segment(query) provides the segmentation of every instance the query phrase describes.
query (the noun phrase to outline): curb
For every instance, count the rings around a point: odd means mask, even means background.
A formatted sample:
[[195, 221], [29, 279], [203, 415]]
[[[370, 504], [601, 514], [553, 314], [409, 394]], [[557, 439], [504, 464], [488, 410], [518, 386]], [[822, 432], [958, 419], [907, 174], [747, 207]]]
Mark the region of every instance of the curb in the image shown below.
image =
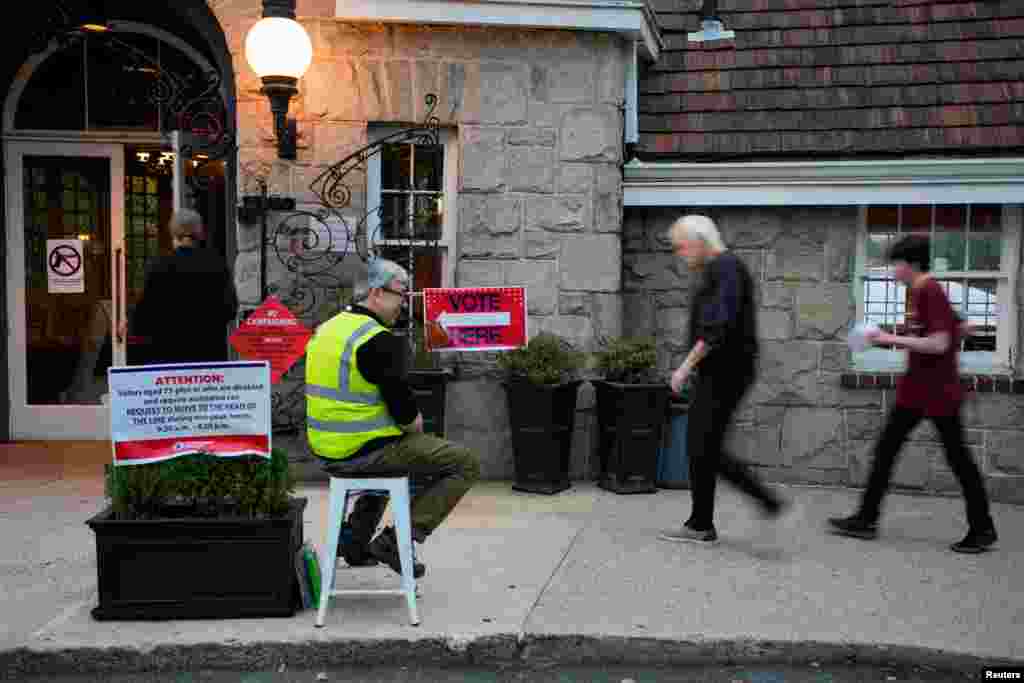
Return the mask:
[[34, 649], [22, 647], [0, 652], [0, 680], [20, 680], [28, 676], [67, 674], [160, 673], [207, 670], [274, 670], [283, 665], [292, 669], [327, 668], [353, 664], [376, 665], [402, 663], [479, 665], [500, 663], [629, 664], [693, 666], [705, 665], [878, 666], [917, 666], [972, 679], [986, 666], [1024, 666], [1024, 659], [990, 658], [923, 647], [864, 643], [832, 643], [812, 641], [771, 641], [746, 638], [689, 641], [615, 636], [554, 635], [517, 635], [512, 633], [474, 638], [456, 637], [421, 639], [313, 640], [302, 642], [200, 643], [136, 649], [119, 647]]

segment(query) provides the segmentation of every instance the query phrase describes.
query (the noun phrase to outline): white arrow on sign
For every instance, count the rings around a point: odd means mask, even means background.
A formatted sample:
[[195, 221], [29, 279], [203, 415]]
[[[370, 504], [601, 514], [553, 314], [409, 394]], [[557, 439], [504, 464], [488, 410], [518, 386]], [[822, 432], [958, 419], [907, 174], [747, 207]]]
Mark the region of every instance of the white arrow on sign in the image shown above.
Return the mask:
[[437, 317], [437, 322], [446, 330], [451, 327], [486, 327], [507, 326], [511, 324], [511, 316], [509, 312], [478, 313], [470, 313], [452, 314], [447, 312], [443, 312]]

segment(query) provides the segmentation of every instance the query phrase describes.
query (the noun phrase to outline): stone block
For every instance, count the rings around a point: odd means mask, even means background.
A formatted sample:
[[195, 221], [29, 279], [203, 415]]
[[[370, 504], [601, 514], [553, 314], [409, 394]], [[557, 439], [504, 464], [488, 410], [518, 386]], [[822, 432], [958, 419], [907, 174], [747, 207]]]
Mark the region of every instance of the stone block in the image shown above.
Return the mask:
[[837, 409], [795, 407], [787, 410], [784, 419], [782, 435], [782, 449], [791, 466], [798, 469], [812, 468], [823, 469], [846, 469], [848, 465], [848, 457], [844, 445], [843, 413]]
[[546, 230], [556, 232], [582, 232], [588, 230], [591, 223], [591, 217], [590, 213], [591, 205], [589, 199], [571, 196], [561, 197], [539, 197], [533, 198], [527, 203], [526, 212], [527, 230]]
[[505, 284], [509, 286], [525, 286], [527, 290], [526, 294], [528, 313], [532, 315], [550, 315], [556, 312], [558, 301], [558, 276], [556, 263], [552, 261], [519, 261], [505, 264]]
[[602, 103], [619, 104], [625, 100], [625, 80], [624, 76], [626, 61], [630, 56], [631, 46], [615, 37], [610, 39], [609, 44], [602, 46], [598, 49], [598, 60], [597, 93], [598, 101]]
[[826, 270], [828, 279], [833, 282], [840, 282], [849, 283], [854, 276], [856, 249], [856, 239], [859, 219], [857, 207], [852, 207], [844, 216], [846, 220], [830, 224], [826, 246]]
[[623, 258], [623, 276], [627, 289], [638, 290], [687, 290], [689, 282], [689, 274], [678, 258], [670, 254], [625, 254]]
[[763, 272], [764, 256], [761, 251], [751, 250], [737, 250], [734, 252], [747, 268], [752, 278], [756, 288], [763, 279]]
[[884, 422], [884, 417], [880, 411], [876, 410], [869, 411], [861, 410], [845, 410], [846, 428], [846, 439], [853, 441], [868, 441], [877, 440], [881, 433]]
[[883, 391], [869, 390], [852, 390], [844, 389], [841, 385], [841, 373], [835, 372], [821, 372], [818, 378], [816, 390], [817, 405], [855, 409], [883, 408]]
[[677, 289], [678, 290], [657, 291], [653, 293], [653, 298], [654, 304], [658, 309], [669, 308], [689, 307], [691, 301], [688, 291]]
[[645, 222], [645, 217], [643, 212], [634, 209], [624, 208], [623, 235], [623, 248], [625, 252], [629, 253], [650, 251], [650, 247], [648, 243], [648, 235]]
[[604, 165], [597, 165], [595, 169], [596, 179], [595, 212], [594, 231], [599, 232], [607, 232], [618, 233], [622, 231], [622, 174], [616, 166]]
[[977, 428], [998, 429], [1019, 429], [1024, 423], [1024, 396], [1003, 394], [976, 394], [973, 399], [965, 403], [964, 414], [964, 420], [965, 426]]
[[483, 430], [494, 427], [499, 431], [509, 429], [506, 395], [500, 383], [485, 379], [469, 381], [461, 380], [448, 383], [448, 404], [450, 408], [447, 418], [448, 428], [453, 429], [468, 429]]
[[522, 246], [521, 241], [522, 199], [512, 197], [486, 195], [461, 195], [459, 199], [460, 205], [460, 233], [458, 242], [461, 256], [471, 258], [495, 257], [500, 258], [519, 258]]
[[463, 127], [461, 144], [462, 152], [462, 189], [469, 191], [495, 192], [503, 189], [505, 169], [504, 139], [505, 133], [504, 129], [491, 128]]
[[542, 230], [524, 230], [523, 249], [524, 257], [528, 259], [550, 259], [558, 258], [562, 251], [562, 241], [558, 234]]
[[233, 270], [234, 280], [238, 298], [240, 303], [254, 305], [260, 303], [261, 299], [260, 282], [260, 252], [253, 251], [237, 253]]
[[638, 336], [655, 336], [655, 320], [656, 312], [653, 304], [649, 296], [645, 294], [627, 292], [622, 294], [623, 305], [623, 328]]
[[760, 305], [764, 308], [769, 308], [787, 310], [792, 310], [795, 299], [795, 288], [780, 283], [766, 282], [759, 286], [758, 290], [760, 297]]
[[574, 292], [569, 293], [560, 293], [558, 311], [560, 315], [589, 315], [591, 306], [590, 302], [591, 295], [586, 293]]
[[[313, 62], [302, 80], [301, 95], [307, 114], [327, 121], [350, 121], [367, 120], [362, 102], [364, 97], [363, 84], [358, 77], [358, 72], [362, 70], [362, 64], [346, 58], [337, 59], [318, 59]], [[347, 84], [347, 87], [336, 87], [340, 83]]]
[[386, 120], [402, 122], [411, 122], [415, 120], [414, 114], [413, 93], [412, 63], [407, 61], [389, 61], [384, 64], [387, 81], [386, 86], [387, 116]]
[[589, 234], [576, 237], [563, 247], [559, 261], [562, 287], [568, 290], [618, 292], [621, 288], [621, 246], [619, 238], [615, 235], [593, 235]]
[[673, 251], [670, 235], [670, 229], [676, 220], [690, 212], [683, 208], [667, 208], [660, 207], [645, 209], [646, 227], [649, 242], [653, 251], [669, 252]]
[[475, 261], [467, 259], [459, 259], [456, 270], [456, 286], [461, 287], [495, 287], [505, 285], [504, 263], [487, 260]]
[[848, 371], [851, 366], [852, 360], [852, 356], [849, 347], [846, 343], [824, 343], [822, 346], [822, 355], [821, 368], [823, 372], [833, 372], [840, 373]]
[[559, 137], [560, 143], [560, 158], [564, 161], [586, 161], [619, 162], [621, 154], [622, 124], [621, 114], [617, 110], [609, 108], [594, 109], [576, 108], [565, 113], [562, 118]]
[[986, 443], [986, 450], [993, 472], [1004, 475], [1024, 475], [1024, 432], [1015, 430], [1016, 431], [993, 431], [989, 433]]
[[627, 334], [631, 336], [636, 336], [636, 331], [623, 326], [623, 302], [620, 293], [608, 294], [596, 293], [592, 295], [592, 311], [591, 315], [594, 325], [595, 335], [601, 338], [614, 338]]
[[598, 468], [596, 464], [597, 456], [594, 441], [596, 434], [596, 419], [592, 412], [585, 412], [579, 411], [576, 416], [570, 459], [570, 478], [577, 481], [591, 479]]
[[816, 345], [808, 342], [780, 342], [766, 341], [761, 344], [760, 365], [760, 375], [751, 392], [751, 400], [757, 404], [780, 405], [817, 405], [817, 388], [818, 350]]
[[589, 164], [562, 164], [558, 166], [556, 173], [556, 191], [561, 194], [589, 194], [593, 186], [594, 178], [594, 166]]
[[736, 426], [732, 429], [727, 437], [727, 448], [737, 458], [748, 463], [765, 466], [780, 466], [784, 464], [785, 458], [785, 451], [780, 448], [779, 427]]
[[801, 286], [796, 289], [795, 307], [796, 321], [796, 337], [802, 339], [827, 340], [844, 339], [855, 314], [855, 306], [851, 299], [849, 286], [845, 284], [826, 283], [816, 286]]
[[427, 114], [427, 108], [425, 97], [427, 93], [435, 94], [438, 98], [433, 114], [439, 116], [443, 113], [444, 103], [442, 96], [442, 89], [444, 82], [442, 75], [443, 64], [436, 61], [422, 60], [415, 62], [415, 78], [412, 98], [413, 102], [413, 121], [418, 122], [425, 121]]
[[1024, 504], [1024, 477], [1019, 476], [997, 475], [986, 477], [986, 487], [992, 501], [1020, 505]]
[[596, 66], [593, 61], [585, 60], [564, 60], [547, 66], [543, 70], [547, 80], [546, 91], [548, 102], [559, 103], [582, 104], [592, 102], [595, 94], [595, 78]]
[[532, 100], [539, 102], [549, 103], [549, 79], [547, 66], [538, 64], [535, 64], [530, 67], [530, 82], [529, 95]]
[[523, 128], [513, 128], [508, 131], [508, 144], [515, 146], [544, 147], [554, 147], [556, 143], [556, 130], [552, 128], [525, 127]]
[[499, 428], [481, 429], [471, 429], [467, 428], [451, 429], [450, 439], [470, 449], [479, 459], [482, 480], [508, 481], [514, 479], [514, 454], [511, 433], [506, 425]]
[[315, 162], [322, 165], [333, 165], [367, 143], [366, 126], [362, 125], [353, 125], [327, 121], [314, 124], [315, 152]]
[[589, 316], [579, 316], [559, 315], [541, 317], [529, 316], [529, 331], [531, 339], [537, 333], [548, 332], [562, 337], [572, 344], [578, 351], [594, 351], [594, 343], [593, 324]]
[[819, 282], [823, 281], [825, 259], [822, 244], [816, 244], [812, 241], [802, 240], [786, 234], [778, 240], [773, 248], [768, 251], [766, 277], [769, 281], [803, 282]]
[[762, 339], [776, 341], [785, 341], [791, 339], [793, 335], [793, 323], [791, 311], [771, 309], [763, 309], [757, 312], [758, 326], [758, 336]]
[[714, 219], [718, 225], [724, 241], [732, 249], [766, 248], [771, 246], [783, 231], [784, 211], [766, 207], [730, 207], [716, 210]]
[[690, 310], [683, 308], [666, 308], [664, 309], [657, 309], [654, 314], [656, 332], [660, 336], [670, 336], [682, 340], [688, 339], [689, 318]]
[[364, 26], [332, 21], [318, 21], [316, 31], [310, 31], [310, 37], [313, 44], [315, 59], [336, 57], [357, 56], [366, 56], [375, 52], [374, 56], [384, 56], [385, 42], [377, 35], [384, 32], [372, 30]]
[[[894, 487], [922, 490], [930, 488], [936, 461], [942, 457], [941, 448], [934, 445], [907, 443], [901, 451], [893, 472], [892, 483]], [[850, 446], [851, 460], [851, 477], [862, 486], [866, 485], [872, 464], [874, 442], [850, 442], [856, 446]]]
[[520, 64], [499, 62], [482, 62], [480, 66], [480, 119], [484, 123], [507, 125], [521, 125], [527, 122], [527, 88], [529, 76], [526, 66]]
[[505, 178], [505, 184], [511, 191], [541, 193], [552, 193], [554, 189], [554, 179], [555, 157], [554, 150], [536, 147], [513, 147], [507, 151], [506, 155], [508, 163]]

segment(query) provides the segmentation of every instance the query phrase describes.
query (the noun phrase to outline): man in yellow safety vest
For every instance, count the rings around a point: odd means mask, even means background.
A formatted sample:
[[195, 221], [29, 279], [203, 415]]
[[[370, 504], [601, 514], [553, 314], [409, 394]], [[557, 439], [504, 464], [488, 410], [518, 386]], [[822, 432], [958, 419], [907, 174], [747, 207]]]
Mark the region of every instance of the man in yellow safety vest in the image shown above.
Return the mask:
[[[319, 326], [306, 349], [306, 385], [307, 435], [312, 450], [327, 471], [336, 476], [356, 476], [368, 470], [392, 470], [409, 474], [412, 491], [411, 515], [413, 540], [421, 544], [443, 521], [479, 477], [479, 460], [466, 448], [423, 432], [423, 420], [404, 372], [407, 342], [389, 331], [401, 313], [408, 292], [409, 278], [404, 268], [393, 262], [377, 258], [369, 263], [367, 282], [356, 288], [353, 305]], [[383, 562], [396, 572], [401, 571], [395, 532], [390, 526], [373, 538], [388, 500], [378, 495], [362, 495], [356, 502], [339, 541], [339, 553], [349, 565], [362, 566]], [[418, 579], [425, 571], [425, 567], [416, 561], [415, 574]]]

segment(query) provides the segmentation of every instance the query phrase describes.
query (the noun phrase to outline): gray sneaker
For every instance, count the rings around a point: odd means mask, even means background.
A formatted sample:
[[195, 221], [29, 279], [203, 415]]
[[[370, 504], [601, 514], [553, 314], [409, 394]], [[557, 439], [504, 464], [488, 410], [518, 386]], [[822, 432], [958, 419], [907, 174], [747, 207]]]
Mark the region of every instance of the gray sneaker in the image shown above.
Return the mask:
[[684, 525], [677, 529], [667, 530], [659, 534], [659, 539], [676, 542], [685, 542], [709, 544], [716, 542], [718, 538], [714, 526], [706, 530], [696, 530]]

